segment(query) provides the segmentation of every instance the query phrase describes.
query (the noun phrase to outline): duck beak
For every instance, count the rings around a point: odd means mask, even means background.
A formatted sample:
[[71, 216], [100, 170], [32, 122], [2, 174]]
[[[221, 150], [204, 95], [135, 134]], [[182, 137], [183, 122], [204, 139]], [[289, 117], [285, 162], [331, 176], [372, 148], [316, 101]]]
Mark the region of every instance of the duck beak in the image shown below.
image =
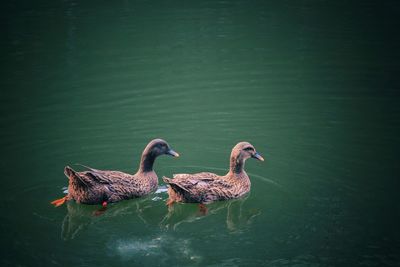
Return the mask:
[[252, 157], [258, 160], [263, 161], [264, 161], [264, 158], [257, 152], [253, 155], [252, 156]]
[[179, 157], [179, 154], [173, 150], [171, 149], [170, 149], [165, 153], [174, 157]]

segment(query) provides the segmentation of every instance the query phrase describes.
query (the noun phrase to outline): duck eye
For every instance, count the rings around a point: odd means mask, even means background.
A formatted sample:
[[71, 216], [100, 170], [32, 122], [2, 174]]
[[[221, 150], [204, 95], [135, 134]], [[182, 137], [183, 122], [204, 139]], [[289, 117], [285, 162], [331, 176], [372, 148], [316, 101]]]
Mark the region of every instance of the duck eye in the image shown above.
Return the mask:
[[244, 150], [248, 151], [252, 151], [255, 150], [251, 147], [247, 147], [245, 148], [244, 149]]

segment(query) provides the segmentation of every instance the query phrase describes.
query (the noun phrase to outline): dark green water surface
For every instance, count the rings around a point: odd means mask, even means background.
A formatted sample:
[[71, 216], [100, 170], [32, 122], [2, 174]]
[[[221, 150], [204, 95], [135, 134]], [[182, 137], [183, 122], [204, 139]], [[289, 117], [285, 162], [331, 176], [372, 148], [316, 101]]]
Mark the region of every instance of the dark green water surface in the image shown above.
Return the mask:
[[[400, 266], [399, 137], [400, 131], [399, 78], [399, 5], [397, 1], [363, 1], [358, 4], [342, 1], [275, 1], [72, 1], [9, 1], [2, 4], [0, 131], [1, 161], [0, 233], [1, 239], [0, 266], [396, 266]], [[81, 163], [98, 168], [135, 172], [143, 149], [149, 140], [158, 137], [165, 139], [182, 156], [178, 159], [163, 157], [156, 160], [155, 169], [159, 176], [205, 171], [223, 174], [227, 171], [231, 149], [238, 141], [250, 141], [265, 158], [265, 162], [247, 161], [246, 168], [252, 183], [251, 193], [244, 199], [211, 204], [207, 215], [202, 215], [196, 204], [179, 204], [170, 212], [165, 205], [167, 196], [160, 178], [161, 190], [145, 198], [112, 204], [102, 216], [92, 216], [99, 206], [78, 205], [72, 202], [56, 209], [48, 203], [62, 196], [67, 180], [63, 173], [63, 166]]]

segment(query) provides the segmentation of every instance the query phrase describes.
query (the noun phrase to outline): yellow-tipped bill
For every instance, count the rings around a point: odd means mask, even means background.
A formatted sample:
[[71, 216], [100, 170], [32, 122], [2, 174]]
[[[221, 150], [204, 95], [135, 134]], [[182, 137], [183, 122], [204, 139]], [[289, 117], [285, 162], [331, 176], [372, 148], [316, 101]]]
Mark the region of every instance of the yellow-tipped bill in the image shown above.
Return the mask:
[[172, 156], [175, 157], [179, 157], [180, 155], [178, 153], [171, 149], [170, 148], [167, 152], [167, 154]]
[[256, 152], [253, 156], [253, 158], [255, 158], [261, 161], [264, 161], [264, 159], [260, 154]]

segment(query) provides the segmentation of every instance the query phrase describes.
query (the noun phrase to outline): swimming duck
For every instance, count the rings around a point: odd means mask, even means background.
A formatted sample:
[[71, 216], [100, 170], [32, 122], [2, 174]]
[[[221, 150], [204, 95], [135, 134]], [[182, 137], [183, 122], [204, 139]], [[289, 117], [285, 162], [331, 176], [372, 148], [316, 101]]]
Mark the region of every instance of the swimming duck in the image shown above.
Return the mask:
[[140, 164], [137, 172], [133, 175], [117, 171], [99, 170], [84, 166], [89, 170], [81, 172], [77, 172], [67, 165], [63, 171], [69, 180], [68, 194], [64, 197], [50, 203], [57, 207], [61, 205], [66, 201], [74, 199], [77, 203], [92, 204], [102, 204], [105, 208], [107, 203], [120, 201], [126, 199], [134, 198], [144, 196], [157, 189], [158, 183], [158, 178], [153, 169], [153, 165], [156, 158], [161, 155], [170, 155], [174, 157], [179, 157], [178, 153], [171, 149], [167, 142], [161, 139], [154, 139], [148, 143], [142, 154]]
[[263, 157], [259, 154], [251, 144], [247, 142], [239, 142], [232, 150], [230, 158], [230, 168], [228, 173], [223, 176], [218, 176], [216, 173], [204, 172], [193, 174], [177, 174], [173, 175], [173, 179], [165, 177], [163, 177], [163, 181], [169, 185], [168, 191], [169, 197], [166, 205], [170, 206], [175, 202], [188, 202], [206, 204], [214, 201], [238, 198], [249, 192], [251, 184], [248, 176], [244, 169], [246, 159], [253, 158], [264, 161]]

